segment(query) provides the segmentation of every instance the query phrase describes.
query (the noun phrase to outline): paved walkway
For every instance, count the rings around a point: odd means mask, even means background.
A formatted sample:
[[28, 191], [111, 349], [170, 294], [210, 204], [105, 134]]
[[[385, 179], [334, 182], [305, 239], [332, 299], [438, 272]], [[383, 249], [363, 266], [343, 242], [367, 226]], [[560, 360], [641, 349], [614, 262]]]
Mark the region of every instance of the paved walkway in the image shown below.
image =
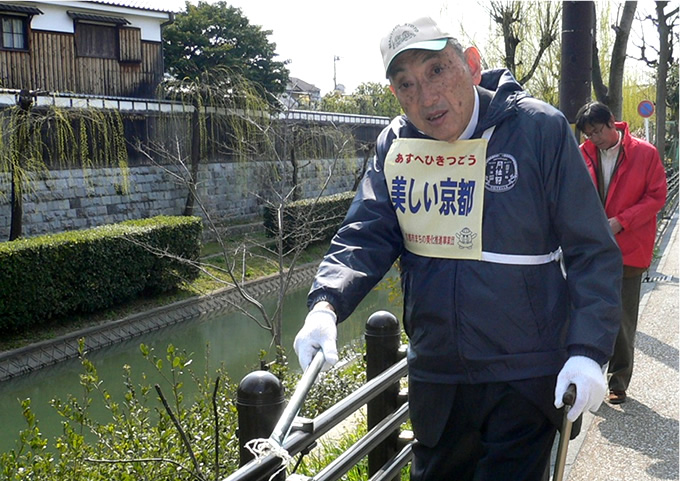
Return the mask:
[[582, 432], [570, 445], [564, 481], [597, 481], [601, 480], [624, 481], [679, 480], [679, 405], [680, 391], [678, 355], [679, 321], [678, 263], [679, 257], [677, 215], [676, 209], [660, 244], [658, 260], [649, 269], [649, 281], [642, 284], [641, 301], [635, 352], [635, 367], [626, 403], [616, 406], [604, 403], [596, 414], [585, 417]]

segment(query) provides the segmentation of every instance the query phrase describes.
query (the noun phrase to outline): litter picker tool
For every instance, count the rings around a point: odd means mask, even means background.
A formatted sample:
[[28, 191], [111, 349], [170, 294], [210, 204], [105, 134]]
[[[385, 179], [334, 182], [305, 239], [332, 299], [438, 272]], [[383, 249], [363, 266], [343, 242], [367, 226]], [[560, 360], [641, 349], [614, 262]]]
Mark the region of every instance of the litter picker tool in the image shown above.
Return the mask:
[[275, 427], [269, 439], [281, 446], [282, 446], [291, 429], [294, 420], [298, 413], [307, 394], [311, 388], [322, 368], [324, 364], [325, 360], [323, 353], [320, 349], [315, 355], [313, 359], [298, 383], [295, 390]]
[[306, 370], [297, 385], [287, 405], [274, 428], [269, 438], [259, 438], [248, 441], [245, 446], [253, 455], [255, 459], [259, 462], [267, 456], [272, 455], [281, 458], [282, 463], [278, 470], [273, 473], [269, 479], [272, 480], [281, 472], [286, 469], [287, 465], [291, 461], [291, 457], [283, 445], [290, 432], [295, 418], [299, 412], [305, 398], [323, 367], [325, 360], [323, 352], [319, 350]]
[[573, 422], [568, 420], [567, 416], [576, 398], [576, 385], [571, 383], [563, 396], [564, 414], [557, 454], [554, 469], [553, 481], [563, 481], [564, 472], [566, 463], [566, 457], [568, 448], [568, 444], [570, 440]]

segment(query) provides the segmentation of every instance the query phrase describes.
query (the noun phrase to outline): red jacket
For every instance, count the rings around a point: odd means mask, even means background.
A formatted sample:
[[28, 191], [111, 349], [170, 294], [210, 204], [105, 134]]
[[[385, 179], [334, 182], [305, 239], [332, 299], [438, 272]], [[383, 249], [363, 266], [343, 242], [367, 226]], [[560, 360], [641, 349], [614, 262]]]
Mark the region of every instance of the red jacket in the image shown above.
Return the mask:
[[[647, 269], [651, 262], [657, 226], [656, 215], [663, 207], [666, 198], [667, 188], [665, 171], [655, 146], [641, 139], [631, 136], [626, 122], [616, 122], [616, 128], [623, 133], [622, 150], [615, 165], [604, 205], [607, 218], [616, 217], [623, 228], [615, 237], [623, 256], [623, 265]], [[586, 140], [580, 148], [595, 184], [598, 188], [597, 175], [600, 158], [598, 149], [590, 140]]]

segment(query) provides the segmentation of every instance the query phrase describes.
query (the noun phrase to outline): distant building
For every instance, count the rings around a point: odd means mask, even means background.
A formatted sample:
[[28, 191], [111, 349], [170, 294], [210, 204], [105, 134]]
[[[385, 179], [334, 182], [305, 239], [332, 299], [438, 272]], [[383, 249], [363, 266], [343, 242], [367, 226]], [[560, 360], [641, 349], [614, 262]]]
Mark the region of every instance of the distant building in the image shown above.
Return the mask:
[[281, 101], [286, 108], [290, 109], [311, 110], [315, 110], [321, 100], [321, 92], [319, 88], [298, 78], [290, 77], [285, 92], [280, 98]]
[[173, 12], [154, 6], [155, 2], [141, 0], [63, 1], [50, 0], [4, 2], [0, 2], [0, 88], [39, 90], [43, 91], [120, 97], [153, 98], [155, 90], [163, 78], [162, 26], [173, 21]]

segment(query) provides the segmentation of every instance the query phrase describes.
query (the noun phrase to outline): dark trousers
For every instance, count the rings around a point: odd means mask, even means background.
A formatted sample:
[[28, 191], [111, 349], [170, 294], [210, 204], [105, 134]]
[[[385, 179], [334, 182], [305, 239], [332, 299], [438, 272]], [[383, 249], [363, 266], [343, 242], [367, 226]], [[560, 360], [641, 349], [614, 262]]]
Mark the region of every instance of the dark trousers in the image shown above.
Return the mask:
[[[556, 426], [543, 412], [507, 383], [493, 383], [476, 385], [457, 385], [443, 432], [436, 443], [430, 446], [417, 442], [413, 448], [414, 457], [411, 467], [411, 481], [548, 481], [550, 453], [556, 432]], [[440, 400], [430, 398], [429, 403], [434, 407]]]
[[613, 391], [624, 391], [628, 389], [632, 375], [633, 368], [635, 335], [637, 328], [642, 273], [631, 277], [624, 277], [622, 285], [622, 305], [623, 311], [620, 329], [615, 343], [614, 352], [608, 366], [609, 380], [609, 389]]

